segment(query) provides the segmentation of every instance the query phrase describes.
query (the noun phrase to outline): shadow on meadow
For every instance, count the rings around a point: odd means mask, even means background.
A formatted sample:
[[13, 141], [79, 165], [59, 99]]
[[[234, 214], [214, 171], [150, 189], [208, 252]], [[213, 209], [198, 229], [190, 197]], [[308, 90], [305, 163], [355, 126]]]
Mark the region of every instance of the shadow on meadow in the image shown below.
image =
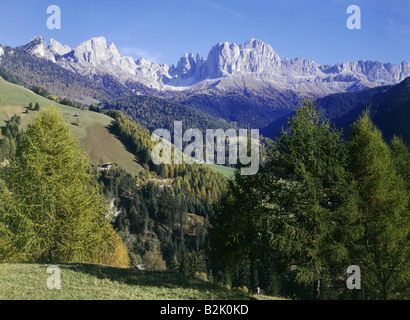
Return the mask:
[[134, 269], [124, 269], [99, 265], [79, 264], [62, 264], [64, 265], [59, 265], [62, 270], [68, 270], [82, 273], [96, 277], [102, 280], [107, 280], [130, 286], [151, 287], [166, 289], [191, 289], [203, 292], [210, 292], [218, 298], [223, 299], [253, 299], [252, 297], [240, 291], [234, 290], [229, 290], [196, 278], [193, 276], [167, 272], [142, 271]]

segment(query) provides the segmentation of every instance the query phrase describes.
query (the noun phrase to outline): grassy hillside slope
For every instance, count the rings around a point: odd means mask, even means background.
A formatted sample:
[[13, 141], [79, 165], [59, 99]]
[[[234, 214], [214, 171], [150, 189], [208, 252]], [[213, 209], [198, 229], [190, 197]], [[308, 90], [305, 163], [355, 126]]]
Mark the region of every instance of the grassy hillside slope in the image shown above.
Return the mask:
[[[34, 118], [39, 113], [35, 111], [27, 111], [27, 106], [31, 101], [34, 105], [38, 102], [42, 109], [52, 106], [56, 107], [61, 113], [73, 132], [77, 137], [81, 143], [85, 151], [89, 156], [91, 161], [98, 164], [102, 162], [114, 162], [128, 171], [136, 174], [144, 169], [135, 161], [135, 156], [131, 153], [127, 151], [120, 140], [110, 133], [109, 127], [113, 119], [105, 115], [89, 111], [83, 111], [67, 106], [59, 104], [40, 96], [25, 88], [5, 81], [4, 79], [0, 78], [0, 126], [3, 126], [5, 121], [9, 119], [15, 114], [21, 115], [22, 121], [22, 127], [25, 128]], [[79, 111], [81, 113], [80, 126], [76, 125], [77, 119], [75, 116]]]
[[[132, 153], [128, 151], [121, 141], [110, 132], [109, 127], [114, 120], [106, 115], [89, 111], [82, 111], [69, 106], [62, 105], [35, 94], [30, 90], [23, 87], [6, 81], [0, 77], [0, 127], [5, 125], [5, 121], [7, 121], [15, 114], [20, 115], [22, 119], [22, 127], [26, 128], [29, 123], [34, 119], [38, 112], [34, 111], [26, 111], [30, 101], [34, 106], [37, 102], [43, 109], [52, 106], [56, 107], [61, 113], [73, 132], [77, 137], [81, 143], [85, 151], [89, 156], [91, 161], [97, 164], [110, 162], [114, 162], [131, 173], [137, 174], [144, 170]], [[222, 173], [228, 177], [232, 176], [234, 169], [216, 165], [212, 165], [211, 168], [218, 172]], [[80, 126], [77, 126], [77, 118], [74, 116], [79, 112], [81, 113]]]
[[275, 299], [267, 296], [251, 296], [240, 290], [228, 290], [195, 278], [179, 274], [141, 271], [92, 265], [67, 264], [59, 265], [61, 272], [61, 290], [51, 290], [47, 288], [47, 279], [52, 275], [47, 273], [48, 265], [30, 264], [0, 264], [0, 300], [216, 300]]

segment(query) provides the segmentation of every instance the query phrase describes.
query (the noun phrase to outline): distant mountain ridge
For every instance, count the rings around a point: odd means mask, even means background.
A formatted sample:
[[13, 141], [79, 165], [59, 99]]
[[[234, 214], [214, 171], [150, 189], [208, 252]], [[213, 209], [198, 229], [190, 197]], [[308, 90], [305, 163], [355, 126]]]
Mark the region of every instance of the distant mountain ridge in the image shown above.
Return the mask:
[[[346, 110], [355, 109], [358, 103], [363, 101], [362, 91], [373, 89], [377, 91], [379, 86], [393, 86], [410, 76], [410, 68], [408, 63], [404, 62], [399, 65], [369, 61], [340, 63], [333, 66], [321, 65], [307, 59], [281, 59], [271, 46], [259, 40], [252, 39], [241, 45], [230, 43], [218, 43], [210, 51], [206, 60], [199, 55], [184, 54], [175, 65], [158, 64], [141, 58], [136, 61], [129, 57], [122, 56], [114, 44], [108, 44], [104, 37], [93, 38], [73, 48], [62, 44], [52, 38], [48, 45], [42, 37], [36, 36], [26, 45], [14, 48], [0, 46], [0, 75], [13, 82], [17, 82], [27, 87], [37, 86], [46, 89], [50, 93], [62, 98], [66, 97], [85, 104], [98, 103], [108, 106], [122, 98], [144, 95], [164, 99], [177, 104], [180, 110], [188, 110], [192, 107], [199, 110], [201, 114], [210, 119], [213, 124], [222, 119], [234, 126], [260, 128], [264, 135], [272, 136], [272, 129], [280, 125], [305, 97], [315, 100], [336, 94], [351, 94], [347, 100], [351, 105], [333, 100], [341, 107], [336, 111], [346, 117]], [[128, 103], [139, 99], [125, 99], [131, 113], [135, 113], [139, 107]], [[362, 98], [356, 99], [355, 94]], [[181, 105], [188, 107], [181, 109]]]
[[11, 49], [5, 47], [4, 56], [0, 58], [0, 68], [6, 72], [9, 78], [13, 78], [18, 83], [28, 88], [35, 86], [41, 87], [49, 92], [62, 98], [66, 97], [89, 104], [106, 99], [117, 98], [124, 96], [133, 94], [131, 90], [127, 88], [112, 77], [107, 75], [101, 76], [95, 76], [90, 78], [65, 69], [54, 63], [49, 60], [36, 57], [19, 48]]
[[284, 91], [291, 90], [302, 95], [317, 98], [336, 93], [355, 92], [372, 87], [397, 84], [410, 76], [410, 64], [405, 61], [398, 65], [373, 61], [343, 62], [332, 66], [319, 64], [308, 59], [297, 58], [293, 59], [281, 59], [270, 45], [256, 39], [252, 39], [241, 45], [227, 42], [216, 44], [210, 51], [206, 60], [197, 53], [195, 59], [193, 54], [184, 54], [176, 65], [157, 64], [141, 58], [135, 61], [132, 57], [122, 56], [114, 44], [108, 44], [104, 37], [93, 38], [72, 49], [51, 38], [48, 46], [42, 37], [38, 36], [32, 39], [29, 44], [23, 46], [30, 54], [47, 59], [66, 69], [77, 73], [83, 76], [106, 75], [112, 76], [121, 83], [138, 83], [161, 92], [172, 91], [191, 91], [195, 92], [215, 88], [221, 91], [242, 90], [262, 91], [268, 88]]
[[[345, 93], [330, 95], [326, 97], [316, 100], [316, 107], [321, 110], [324, 118], [327, 118], [340, 129], [343, 129], [345, 136], [349, 135], [351, 126], [363, 113], [365, 110], [369, 110], [373, 121], [377, 127], [381, 130], [386, 141], [389, 141], [394, 135], [401, 136], [406, 143], [410, 145], [410, 127], [408, 124], [410, 117], [410, 77], [395, 86], [384, 86], [353, 93]], [[295, 114], [294, 112], [285, 116], [275, 119], [268, 127], [261, 129], [261, 134], [271, 138], [275, 138], [282, 128], [287, 129], [287, 119]]]

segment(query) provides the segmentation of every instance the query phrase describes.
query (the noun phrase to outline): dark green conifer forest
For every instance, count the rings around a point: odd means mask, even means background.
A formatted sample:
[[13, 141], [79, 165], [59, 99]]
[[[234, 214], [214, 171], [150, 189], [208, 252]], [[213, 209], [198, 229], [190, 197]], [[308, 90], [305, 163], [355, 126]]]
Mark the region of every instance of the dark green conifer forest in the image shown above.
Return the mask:
[[[323, 120], [313, 104], [305, 101], [289, 121], [289, 129], [280, 133], [269, 151], [267, 162], [263, 166], [256, 177], [242, 177], [237, 173], [217, 206], [215, 215], [211, 218], [210, 237], [210, 254], [214, 272], [223, 272], [225, 281], [233, 286], [248, 285], [253, 291], [258, 287], [266, 288], [271, 294], [309, 299], [409, 299], [409, 217], [408, 164], [409, 150], [400, 138], [394, 137], [389, 146], [383, 139], [382, 134], [373, 124], [367, 111], [352, 125], [352, 133], [347, 141], [343, 140], [339, 131], [332, 127], [329, 121]], [[361, 268], [361, 283], [363, 291], [351, 291], [346, 288], [346, 268], [354, 264]]]

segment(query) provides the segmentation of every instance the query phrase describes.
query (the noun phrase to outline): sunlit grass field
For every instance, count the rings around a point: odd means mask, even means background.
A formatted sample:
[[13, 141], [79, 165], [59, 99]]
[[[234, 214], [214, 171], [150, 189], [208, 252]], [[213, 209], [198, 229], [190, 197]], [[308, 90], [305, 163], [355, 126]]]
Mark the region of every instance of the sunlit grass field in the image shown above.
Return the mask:
[[276, 299], [268, 296], [252, 296], [240, 290], [229, 290], [191, 276], [165, 272], [152, 272], [129, 269], [122, 269], [95, 265], [71, 264], [59, 265], [61, 272], [61, 290], [52, 290], [47, 288], [47, 279], [54, 274], [47, 274], [48, 265], [32, 264], [1, 264], [0, 269], [0, 300], [7, 300], [231, 300]]

